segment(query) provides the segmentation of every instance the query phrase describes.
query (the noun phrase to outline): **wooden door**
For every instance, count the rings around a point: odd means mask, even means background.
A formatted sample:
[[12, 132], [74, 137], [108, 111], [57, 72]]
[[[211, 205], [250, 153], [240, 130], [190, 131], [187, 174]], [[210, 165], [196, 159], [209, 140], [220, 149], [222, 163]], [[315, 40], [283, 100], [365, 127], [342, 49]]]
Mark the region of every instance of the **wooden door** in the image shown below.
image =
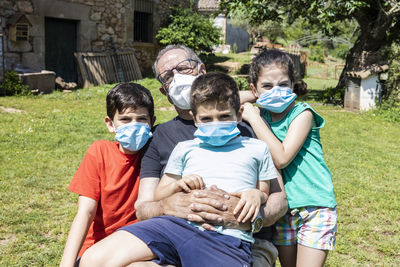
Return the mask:
[[77, 26], [77, 22], [73, 20], [46, 18], [45, 21], [45, 61], [46, 69], [56, 72], [56, 76], [60, 76], [67, 82], [77, 82], [77, 66], [74, 58], [74, 54], [77, 50], [77, 36], [76, 32]]

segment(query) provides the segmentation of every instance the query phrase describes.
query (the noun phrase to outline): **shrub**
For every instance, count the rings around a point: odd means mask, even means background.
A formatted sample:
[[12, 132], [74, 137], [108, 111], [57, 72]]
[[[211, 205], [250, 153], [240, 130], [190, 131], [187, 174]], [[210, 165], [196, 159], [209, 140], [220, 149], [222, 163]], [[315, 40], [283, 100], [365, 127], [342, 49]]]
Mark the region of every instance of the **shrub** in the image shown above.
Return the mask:
[[382, 96], [382, 102], [380, 106], [381, 109], [389, 109], [393, 108], [400, 107], [400, 46], [396, 45], [392, 45], [391, 53], [389, 56], [390, 60], [388, 74], [388, 78], [386, 82], [383, 87]]
[[249, 90], [250, 88], [249, 84], [248, 79], [244, 77], [236, 76], [234, 79], [238, 86], [239, 90]]
[[308, 56], [308, 58], [310, 61], [314, 61], [322, 63], [325, 63], [324, 52], [324, 50], [322, 46], [318, 45], [310, 45], [309, 48], [310, 52]]
[[31, 93], [26, 85], [22, 84], [22, 83], [18, 78], [17, 72], [13, 71], [7, 71], [7, 69], [4, 73], [4, 79], [3, 83], [0, 83], [0, 94], [9, 96], [16, 95], [28, 95]]
[[168, 27], [159, 29], [156, 37], [162, 45], [177, 44], [182, 44], [195, 50], [196, 51], [200, 51], [211, 52], [213, 47], [219, 45], [221, 42], [221, 31], [218, 27], [214, 26], [212, 22], [209, 18], [202, 16], [195, 12], [190, 8], [183, 9], [181, 8], [173, 8], [173, 11], [170, 17], [171, 21]]
[[382, 102], [379, 104], [377, 109], [372, 112], [378, 115], [391, 122], [400, 122], [400, 45], [392, 45], [391, 53], [389, 55], [390, 61], [389, 63], [388, 78], [386, 82], [383, 87], [382, 94]]
[[236, 54], [238, 49], [237, 44], [235, 41], [232, 47], [232, 52]]
[[333, 50], [329, 51], [330, 55], [332, 55], [334, 57], [339, 58], [345, 60], [347, 55], [349, 52], [349, 46], [346, 44], [338, 44]]
[[326, 89], [323, 94], [323, 102], [326, 103], [334, 104], [335, 105], [339, 105], [343, 106], [344, 102], [344, 100], [345, 88], [342, 88], [330, 87]]

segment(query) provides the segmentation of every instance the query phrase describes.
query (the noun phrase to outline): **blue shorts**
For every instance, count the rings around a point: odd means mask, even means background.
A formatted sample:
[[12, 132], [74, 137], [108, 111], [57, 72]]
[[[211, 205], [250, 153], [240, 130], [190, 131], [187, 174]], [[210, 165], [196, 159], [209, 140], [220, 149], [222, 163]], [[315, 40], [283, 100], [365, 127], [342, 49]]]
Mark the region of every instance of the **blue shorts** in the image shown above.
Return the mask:
[[170, 216], [153, 217], [153, 218], [126, 226], [119, 229], [127, 231], [144, 241], [147, 245], [158, 258], [153, 261], [159, 264], [168, 264], [176, 266], [195, 267], [213, 266], [246, 267], [250, 267], [252, 263], [251, 248], [251, 244], [235, 237], [220, 234], [213, 231], [203, 231], [189, 224], [186, 220]]

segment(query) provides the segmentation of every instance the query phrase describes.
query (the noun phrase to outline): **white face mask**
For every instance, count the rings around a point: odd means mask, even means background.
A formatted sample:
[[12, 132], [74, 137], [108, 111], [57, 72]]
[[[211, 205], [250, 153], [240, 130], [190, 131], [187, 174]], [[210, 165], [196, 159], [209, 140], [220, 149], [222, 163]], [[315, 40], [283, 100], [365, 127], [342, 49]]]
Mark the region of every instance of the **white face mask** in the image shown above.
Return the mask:
[[190, 108], [190, 95], [191, 87], [193, 82], [198, 76], [199, 75], [195, 76], [182, 74], [177, 73], [176, 75], [175, 73], [173, 80], [170, 85], [168, 90], [169, 94], [170, 97], [174, 104], [174, 105], [183, 110], [189, 110]]

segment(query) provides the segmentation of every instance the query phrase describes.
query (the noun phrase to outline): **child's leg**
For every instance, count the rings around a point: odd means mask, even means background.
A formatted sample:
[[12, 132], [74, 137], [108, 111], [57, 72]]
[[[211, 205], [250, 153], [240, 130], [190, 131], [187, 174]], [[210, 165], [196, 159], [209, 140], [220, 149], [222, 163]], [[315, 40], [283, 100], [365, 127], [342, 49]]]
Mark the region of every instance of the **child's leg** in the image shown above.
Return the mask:
[[316, 249], [304, 246], [299, 244], [297, 247], [297, 267], [321, 267], [324, 265], [326, 258], [328, 254], [328, 250], [324, 250]]
[[144, 261], [153, 259], [155, 256], [148, 246], [140, 239], [128, 232], [120, 230], [116, 232], [100, 241], [89, 248], [83, 255], [80, 262], [80, 266], [125, 266], [133, 262]]
[[316, 267], [323, 266], [328, 254], [328, 250], [333, 250], [336, 238], [336, 233], [337, 219], [336, 208], [314, 207], [304, 207], [299, 209], [299, 214], [303, 221], [298, 232], [297, 239], [298, 244], [297, 255], [297, 267], [315, 266]]
[[278, 253], [280, 263], [282, 267], [296, 267], [297, 247], [297, 245], [290, 245], [288, 246], [277, 246], [279, 254]]
[[277, 221], [275, 225], [276, 231], [273, 242], [276, 246], [278, 250], [278, 256], [282, 267], [296, 267], [297, 247], [297, 233], [299, 221], [299, 216], [295, 213], [292, 214], [289, 210], [284, 216]]

